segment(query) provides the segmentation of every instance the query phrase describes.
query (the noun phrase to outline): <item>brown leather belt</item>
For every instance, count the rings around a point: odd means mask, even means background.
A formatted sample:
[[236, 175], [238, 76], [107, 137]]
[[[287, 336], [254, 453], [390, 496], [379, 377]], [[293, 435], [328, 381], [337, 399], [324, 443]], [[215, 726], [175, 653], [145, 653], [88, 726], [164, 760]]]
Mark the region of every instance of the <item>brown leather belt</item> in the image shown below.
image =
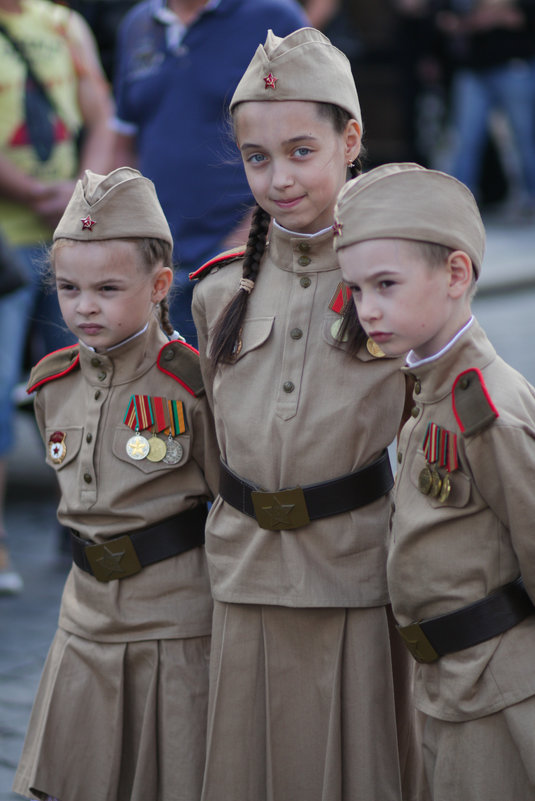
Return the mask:
[[71, 530], [71, 541], [73, 560], [77, 566], [100, 581], [105, 582], [134, 575], [146, 566], [179, 554], [204, 544], [204, 530], [207, 513], [207, 505], [201, 504], [194, 508], [167, 519], [153, 526], [112, 538], [101, 544], [95, 544], [81, 538], [76, 531]]
[[389, 492], [394, 482], [386, 449], [377, 460], [353, 473], [323, 483], [269, 492], [265, 492], [233, 473], [225, 463], [221, 461], [219, 492], [223, 500], [243, 513], [255, 518], [261, 528], [274, 531], [295, 529], [307, 524], [312, 520], [323, 518], [347, 512], [371, 503]]
[[535, 612], [535, 608], [524, 586], [522, 576], [514, 581], [500, 588], [485, 598], [453, 612], [398, 628], [410, 652], [418, 662], [429, 663], [436, 661], [445, 654], [457, 652], [490, 639], [508, 630]]

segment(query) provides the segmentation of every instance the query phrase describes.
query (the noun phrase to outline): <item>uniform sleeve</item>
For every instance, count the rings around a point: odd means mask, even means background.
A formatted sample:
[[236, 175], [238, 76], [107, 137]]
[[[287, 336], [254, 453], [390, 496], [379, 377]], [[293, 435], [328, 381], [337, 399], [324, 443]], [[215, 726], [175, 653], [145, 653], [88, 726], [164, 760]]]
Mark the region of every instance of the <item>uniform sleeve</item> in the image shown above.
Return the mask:
[[192, 314], [197, 332], [199, 353], [201, 369], [206, 393], [210, 407], [213, 409], [213, 403], [212, 382], [211, 377], [212, 373], [211, 366], [207, 353], [208, 343], [208, 326], [205, 309], [202, 300], [202, 289], [199, 283], [194, 288], [192, 306]]
[[193, 458], [201, 469], [214, 498], [218, 493], [219, 477], [219, 452], [212, 413], [205, 396], [198, 400], [193, 411], [194, 425]]
[[475, 483], [482, 496], [497, 517], [510, 533], [511, 543], [519, 563], [521, 573], [531, 598], [535, 603], [535, 532], [534, 528], [535, 512], [535, 428], [494, 424], [471, 441], [466, 449]]

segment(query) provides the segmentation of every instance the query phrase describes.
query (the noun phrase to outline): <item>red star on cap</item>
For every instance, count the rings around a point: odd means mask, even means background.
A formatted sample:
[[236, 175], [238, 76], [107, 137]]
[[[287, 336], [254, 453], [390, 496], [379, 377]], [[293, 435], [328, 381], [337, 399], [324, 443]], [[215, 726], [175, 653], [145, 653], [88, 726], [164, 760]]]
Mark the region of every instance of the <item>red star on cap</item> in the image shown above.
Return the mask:
[[276, 83], [278, 79], [270, 72], [264, 79], [265, 83], [265, 87], [266, 89], [270, 88], [275, 89], [276, 87]]
[[340, 223], [336, 222], [332, 225], [332, 229], [333, 231], [335, 236], [340, 236], [342, 235], [342, 231], [343, 225]]
[[86, 217], [81, 219], [82, 226], [82, 230], [87, 229], [91, 231], [93, 227], [96, 223], [96, 221], [92, 220], [89, 214]]

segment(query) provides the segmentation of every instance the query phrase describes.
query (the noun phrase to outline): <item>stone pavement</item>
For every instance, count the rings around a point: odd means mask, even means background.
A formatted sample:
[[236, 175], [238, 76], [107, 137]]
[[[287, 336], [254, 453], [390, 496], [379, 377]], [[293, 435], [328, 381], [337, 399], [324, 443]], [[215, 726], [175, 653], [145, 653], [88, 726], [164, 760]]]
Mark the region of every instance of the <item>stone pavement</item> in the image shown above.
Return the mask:
[[[13, 558], [25, 581], [25, 589], [19, 597], [0, 597], [0, 801], [14, 801], [17, 797], [10, 792], [11, 782], [21, 749], [33, 698], [47, 650], [55, 629], [62, 588], [68, 568], [65, 558], [58, 553], [55, 517], [54, 478], [52, 471], [44, 465], [43, 448], [30, 414], [20, 412], [17, 421], [17, 447], [10, 457], [7, 514], [7, 524]], [[478, 294], [482, 297], [535, 287], [535, 222], [515, 224], [488, 217], [487, 222], [488, 244]]]

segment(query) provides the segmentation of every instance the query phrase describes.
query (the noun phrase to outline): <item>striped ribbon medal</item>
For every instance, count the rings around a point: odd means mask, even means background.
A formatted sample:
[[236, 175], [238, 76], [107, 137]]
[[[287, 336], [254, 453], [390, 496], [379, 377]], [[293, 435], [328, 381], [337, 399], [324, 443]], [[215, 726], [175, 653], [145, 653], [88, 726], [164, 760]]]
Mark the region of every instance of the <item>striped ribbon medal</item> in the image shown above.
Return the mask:
[[[132, 458], [138, 460], [146, 458], [150, 461], [156, 462], [163, 461], [169, 464], [175, 464], [181, 460], [183, 453], [183, 447], [172, 438], [177, 435], [186, 431], [186, 423], [183, 405], [181, 401], [165, 399], [161, 397], [142, 395], [131, 395], [123, 422], [135, 431], [134, 436], [129, 439], [126, 446], [127, 454]], [[166, 433], [168, 437], [167, 442], [157, 435], [162, 432]], [[151, 435], [148, 439], [140, 433], [142, 431], [151, 431]]]
[[[423, 443], [423, 449], [427, 464], [420, 473], [418, 483], [419, 490], [424, 494], [436, 498], [443, 503], [447, 500], [451, 493], [452, 489], [451, 473], [458, 468], [457, 435], [443, 428], [435, 423], [430, 422], [427, 427]], [[439, 466], [446, 469], [446, 475], [442, 477], [438, 470]]]

